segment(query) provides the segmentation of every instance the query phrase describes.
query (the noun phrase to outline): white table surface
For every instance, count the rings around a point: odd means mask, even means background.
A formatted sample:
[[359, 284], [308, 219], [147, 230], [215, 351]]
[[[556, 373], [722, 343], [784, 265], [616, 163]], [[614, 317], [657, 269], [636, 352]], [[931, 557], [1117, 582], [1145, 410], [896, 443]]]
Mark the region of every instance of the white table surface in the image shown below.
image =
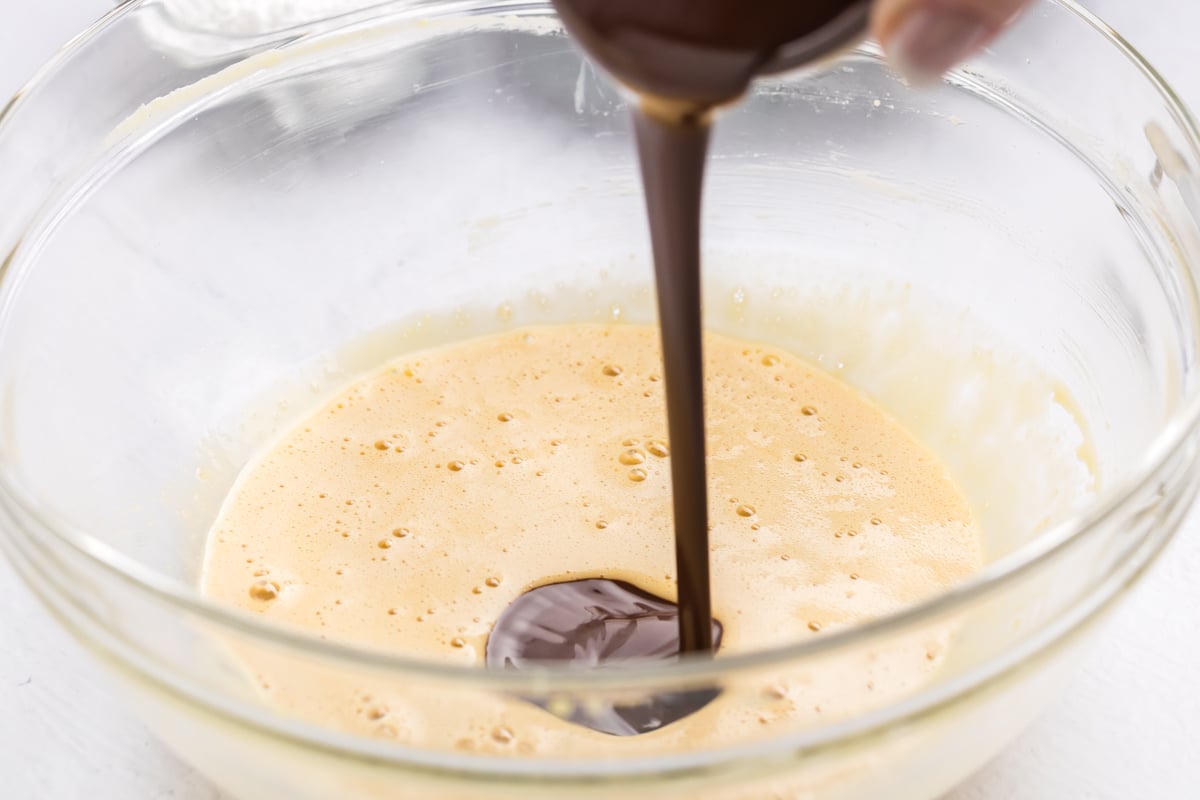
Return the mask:
[[[1102, 800], [1200, 798], [1200, 536], [1200, 511], [1196, 511], [1158, 565], [1123, 606], [1069, 689], [1024, 737], [946, 800]], [[108, 690], [106, 679], [83, 650], [59, 630], [18, 581], [7, 563], [0, 559], [0, 797], [22, 800], [176, 798], [180, 800], [230, 800], [166, 751]], [[1190, 0], [1092, 0], [1088, 4], [1117, 28], [1157, 66], [1194, 109], [1200, 109], [1200, 4]], [[9, 0], [0, 29], [0, 96], [9, 96], [56, 48], [112, 6], [105, 0]]]

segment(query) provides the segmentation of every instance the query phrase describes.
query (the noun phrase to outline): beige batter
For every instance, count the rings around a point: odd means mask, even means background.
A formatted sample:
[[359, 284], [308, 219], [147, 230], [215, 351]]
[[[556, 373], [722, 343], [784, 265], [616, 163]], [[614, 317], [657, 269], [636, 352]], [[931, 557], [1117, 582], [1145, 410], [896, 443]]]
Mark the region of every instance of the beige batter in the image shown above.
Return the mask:
[[[674, 598], [669, 459], [657, 329], [633, 325], [573, 325], [524, 329], [409, 355], [348, 388], [246, 469], [212, 531], [203, 583], [208, 594], [271, 619], [416, 658], [481, 666], [490, 624], [520, 592], [561, 579], [599, 576], [629, 581], [663, 597]], [[716, 335], [705, 336], [714, 614], [724, 625], [722, 656], [786, 644], [879, 617], [938, 593], [981, 566], [981, 543], [971, 512], [941, 465], [891, 418], [852, 388], [784, 352]], [[702, 712], [653, 734], [622, 739], [579, 728], [519, 700], [481, 696], [460, 704], [392, 686], [304, 674], [260, 654], [250, 664], [274, 703], [321, 724], [426, 745], [547, 754], [744, 741], [745, 725], [800, 724], [815, 716], [842, 717], [914, 689], [938, 670], [951, 634], [949, 627], [935, 636], [864, 656], [862, 663], [829, 665], [826, 675], [773, 676], [743, 693], [729, 691]]]

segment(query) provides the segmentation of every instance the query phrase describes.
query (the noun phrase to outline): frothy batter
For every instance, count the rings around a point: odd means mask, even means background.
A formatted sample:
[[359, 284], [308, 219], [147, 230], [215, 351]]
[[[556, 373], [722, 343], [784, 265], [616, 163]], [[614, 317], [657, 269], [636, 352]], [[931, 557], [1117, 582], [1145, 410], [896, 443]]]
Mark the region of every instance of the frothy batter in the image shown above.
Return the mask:
[[[358, 382], [286, 436], [244, 471], [210, 537], [203, 588], [211, 595], [277, 621], [413, 657], [481, 666], [493, 621], [523, 592], [548, 583], [596, 576], [624, 581], [664, 598], [675, 598], [667, 437], [657, 328], [632, 325], [571, 325], [525, 329], [413, 354]], [[725, 625], [720, 656], [798, 641], [886, 614], [944, 590], [981, 565], [980, 536], [969, 509], [940, 463], [890, 417], [850, 387], [785, 352], [712, 334], [705, 338], [714, 615]], [[382, 714], [363, 707], [361, 687], [315, 687], [268, 664], [253, 664], [280, 705], [319, 705], [345, 729], [430, 742], [441, 736], [428, 725], [444, 724], [446, 745], [463, 745], [463, 731], [479, 731], [471, 746], [505, 752], [512, 742], [487, 734], [500, 726], [540, 753], [567, 750], [577, 738], [609, 747], [639, 746], [564, 722], [519, 700], [423, 714], [420, 698], [392, 697]], [[852, 712], [858, 692], [905, 692], [929, 679], [949, 638], [877, 654], [867, 687], [849, 674], [842, 698], [822, 698], [826, 712]], [[737, 724], [765, 724], [761, 712], [716, 700], [709, 708], [646, 737], [736, 737]], [[778, 696], [774, 713], [782, 717], [823, 712], [808, 700]]]

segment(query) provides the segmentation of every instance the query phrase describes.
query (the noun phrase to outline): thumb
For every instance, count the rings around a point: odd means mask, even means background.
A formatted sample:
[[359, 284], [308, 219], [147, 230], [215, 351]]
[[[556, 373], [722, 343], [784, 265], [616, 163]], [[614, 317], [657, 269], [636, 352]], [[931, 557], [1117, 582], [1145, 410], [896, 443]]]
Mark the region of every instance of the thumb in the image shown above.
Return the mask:
[[946, 71], [991, 41], [1031, 0], [877, 0], [872, 12], [872, 31], [883, 47], [894, 67], [913, 83], [927, 83], [935, 81]]

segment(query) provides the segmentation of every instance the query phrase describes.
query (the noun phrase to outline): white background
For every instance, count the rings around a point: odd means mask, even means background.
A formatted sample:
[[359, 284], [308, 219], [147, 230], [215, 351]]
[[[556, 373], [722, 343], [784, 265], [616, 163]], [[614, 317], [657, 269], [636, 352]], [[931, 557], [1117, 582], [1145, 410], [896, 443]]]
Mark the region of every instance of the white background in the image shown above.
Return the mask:
[[[1157, 567], [1125, 603], [1069, 689], [1026, 736], [947, 800], [1100, 800], [1200, 798], [1200, 514], [1195, 512]], [[165, 751], [110, 693], [104, 677], [83, 650], [56, 627], [0, 559], [0, 796], [19, 800], [176, 798], [180, 800], [229, 800], [221, 793]], [[1148, 57], [1194, 109], [1200, 109], [1200, 4], [1189, 0], [1093, 0], [1088, 3]], [[0, 23], [0, 97], [11, 95], [55, 49], [112, 7], [106, 0], [5, 0]]]

